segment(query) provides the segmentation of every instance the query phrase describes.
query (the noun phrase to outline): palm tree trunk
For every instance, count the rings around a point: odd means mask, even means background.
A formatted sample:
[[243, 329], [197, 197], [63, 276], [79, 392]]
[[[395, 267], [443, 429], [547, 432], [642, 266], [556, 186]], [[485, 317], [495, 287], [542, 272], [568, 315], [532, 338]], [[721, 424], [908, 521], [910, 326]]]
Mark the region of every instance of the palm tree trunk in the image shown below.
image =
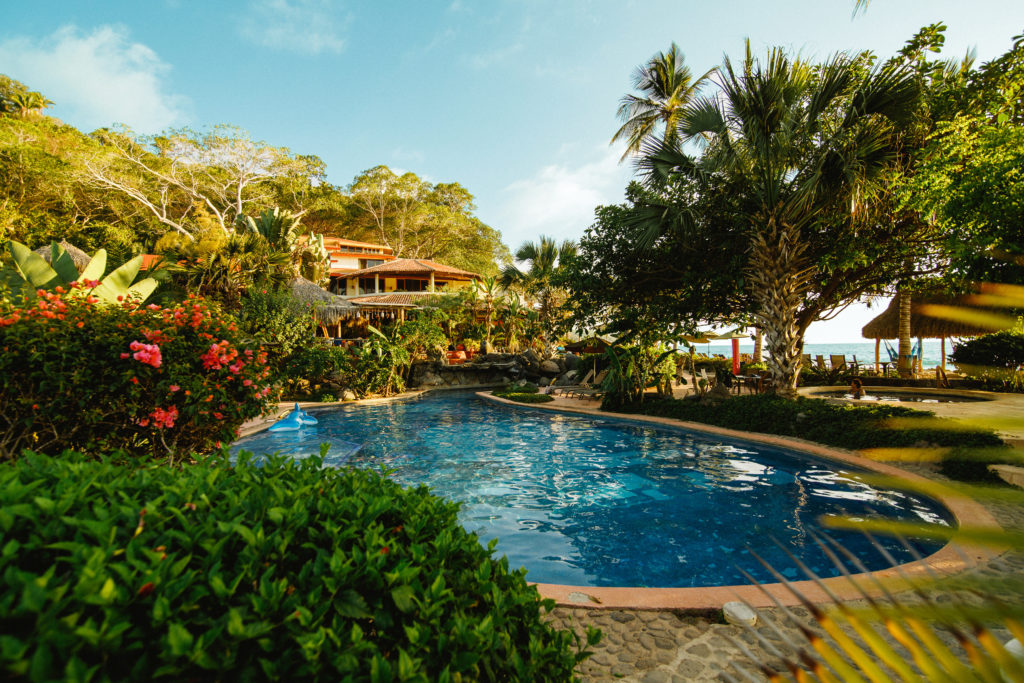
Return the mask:
[[756, 327], [755, 332], [754, 348], [753, 350], [752, 359], [754, 363], [759, 363], [762, 361], [763, 351], [763, 333], [761, 327]]
[[912, 357], [911, 326], [911, 310], [912, 298], [910, 292], [905, 290], [900, 290], [897, 295], [899, 299], [899, 313], [898, 334], [899, 338], [898, 355], [898, 372], [901, 379], [913, 376]]
[[800, 330], [797, 320], [797, 312], [808, 289], [813, 271], [803, 256], [804, 248], [800, 241], [799, 228], [784, 224], [780, 225], [770, 216], [766, 228], [753, 234], [749, 272], [753, 298], [758, 304], [758, 312], [755, 316], [757, 327], [763, 331], [769, 354], [767, 365], [773, 381], [775, 394], [794, 399], [800, 370]]

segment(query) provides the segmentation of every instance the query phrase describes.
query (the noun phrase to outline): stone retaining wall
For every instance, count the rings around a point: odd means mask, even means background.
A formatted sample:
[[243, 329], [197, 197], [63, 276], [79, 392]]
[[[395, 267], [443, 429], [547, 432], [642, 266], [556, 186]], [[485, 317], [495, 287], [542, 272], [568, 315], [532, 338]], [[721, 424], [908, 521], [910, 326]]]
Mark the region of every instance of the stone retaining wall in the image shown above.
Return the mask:
[[452, 366], [446, 362], [437, 360], [415, 363], [410, 371], [409, 388], [436, 388], [506, 384], [518, 380], [527, 380], [542, 386], [575, 383], [579, 358], [569, 354], [563, 357], [544, 358], [531, 349], [519, 354], [487, 354], [475, 357], [472, 362]]

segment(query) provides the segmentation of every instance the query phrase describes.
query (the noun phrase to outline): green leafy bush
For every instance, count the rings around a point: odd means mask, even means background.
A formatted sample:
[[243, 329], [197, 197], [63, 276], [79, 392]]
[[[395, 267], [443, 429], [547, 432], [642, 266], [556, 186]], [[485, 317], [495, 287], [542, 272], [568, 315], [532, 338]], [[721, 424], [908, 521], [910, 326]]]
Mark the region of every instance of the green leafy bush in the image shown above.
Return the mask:
[[242, 298], [238, 317], [240, 329], [252, 335], [256, 342], [267, 347], [270, 359], [275, 368], [283, 365], [291, 354], [302, 349], [314, 337], [315, 331], [312, 310], [309, 304], [304, 304], [286, 291], [251, 289]]
[[371, 393], [386, 396], [401, 392], [405, 389], [405, 375], [411, 364], [411, 354], [402, 341], [399, 331], [395, 326], [383, 332], [369, 325], [370, 337], [357, 349], [355, 365], [350, 384], [354, 392], [361, 397]]
[[[990, 430], [967, 428], [953, 421], [934, 417], [932, 413], [899, 406], [881, 405], [837, 405], [823, 400], [800, 397], [790, 400], [768, 395], [735, 396], [717, 405], [688, 400], [669, 399], [648, 401], [643, 404], [624, 407], [623, 411], [705, 423], [732, 429], [790, 436], [848, 449], [857, 449], [912, 446], [923, 443], [938, 446], [988, 447], [1002, 445], [1001, 440]], [[894, 418], [903, 418], [894, 423], [887, 422]]]
[[414, 360], [427, 358], [433, 353], [440, 353], [447, 346], [448, 341], [444, 331], [439, 323], [432, 316], [422, 315], [414, 319], [397, 324], [397, 331], [403, 344]]
[[346, 386], [352, 382], [356, 363], [355, 351], [345, 347], [327, 346], [321, 339], [308, 339], [307, 344], [295, 349], [284, 361], [281, 366], [281, 377], [285, 397], [289, 399], [310, 399], [322, 395], [321, 385], [329, 381]]
[[499, 390], [504, 393], [537, 393], [539, 389], [538, 385], [532, 382], [525, 380], [518, 380]]
[[989, 334], [958, 344], [951, 357], [956, 366], [970, 377], [999, 382], [1008, 382], [1019, 390], [1023, 384], [1019, 370], [1024, 361], [1024, 333], [1019, 328]]
[[354, 680], [359, 681], [570, 680], [575, 664], [586, 656], [570, 633], [551, 630], [541, 616], [554, 603], [541, 600], [521, 569], [512, 571], [457, 523], [458, 504], [431, 495], [425, 485], [408, 490], [377, 474], [365, 470], [324, 468], [320, 457], [299, 461], [272, 456], [259, 468], [244, 454], [233, 469], [211, 459], [181, 470], [156, 465], [131, 469], [66, 453], [59, 458], [32, 454], [0, 468], [0, 520], [4, 541], [0, 559], [0, 666], [9, 678], [33, 680]]
[[607, 348], [605, 352], [609, 362], [609, 372], [603, 382], [604, 397], [602, 406], [608, 409], [614, 409], [641, 400], [646, 387], [656, 386], [660, 394], [671, 395], [671, 384], [676, 373], [675, 351], [665, 351], [660, 345], [651, 347], [629, 346], [617, 348], [613, 346]]
[[93, 453], [123, 449], [133, 453], [164, 457], [205, 451], [232, 440], [243, 421], [260, 415], [271, 402], [269, 374], [263, 349], [242, 347], [240, 334], [230, 318], [195, 297], [172, 307], [126, 301], [119, 305], [101, 305], [94, 296], [67, 295], [60, 287], [54, 293], [41, 290], [36, 300], [0, 299], [0, 459], [14, 458], [25, 448], [54, 453], [71, 448]]

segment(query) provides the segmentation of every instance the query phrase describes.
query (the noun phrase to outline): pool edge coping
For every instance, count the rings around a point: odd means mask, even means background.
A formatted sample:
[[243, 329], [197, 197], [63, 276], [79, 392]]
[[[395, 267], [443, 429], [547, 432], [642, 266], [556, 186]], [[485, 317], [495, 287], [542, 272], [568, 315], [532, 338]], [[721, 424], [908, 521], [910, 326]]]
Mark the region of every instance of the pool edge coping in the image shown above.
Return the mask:
[[[556, 584], [534, 583], [542, 597], [552, 599], [561, 607], [611, 610], [625, 609], [687, 611], [719, 609], [728, 601], [744, 601], [754, 608], [801, 605], [802, 601], [795, 591], [812, 603], [831, 603], [833, 594], [838, 600], [853, 600], [868, 597], [874, 598], [909, 587], [912, 580], [929, 575], [948, 576], [975, 567], [1000, 554], [991, 548], [972, 545], [957, 540], [958, 532], [948, 543], [934, 553], [920, 560], [877, 571], [823, 579], [818, 582], [810, 580], [765, 584], [675, 588], [573, 586]], [[842, 462], [885, 475], [938, 487], [943, 493], [929, 496], [941, 503], [955, 517], [958, 527], [1002, 529], [991, 513], [975, 500], [957, 494], [944, 484], [882, 462], [873, 461], [856, 453], [803, 440], [762, 433], [733, 430], [706, 424], [661, 417], [616, 413], [580, 406], [520, 403], [498, 397], [488, 392], [476, 392], [477, 397], [516, 407], [613, 418], [698, 431], [791, 449], [829, 460]]]

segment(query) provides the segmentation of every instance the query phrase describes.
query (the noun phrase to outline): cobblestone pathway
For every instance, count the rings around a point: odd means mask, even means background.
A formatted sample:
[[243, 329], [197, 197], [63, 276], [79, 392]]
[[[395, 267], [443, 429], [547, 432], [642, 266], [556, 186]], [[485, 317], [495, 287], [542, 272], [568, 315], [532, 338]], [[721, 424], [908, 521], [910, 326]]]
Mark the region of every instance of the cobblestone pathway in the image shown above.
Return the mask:
[[[575, 608], [556, 608], [549, 617], [559, 628], [572, 628], [582, 635], [588, 625], [601, 629], [605, 637], [594, 649], [595, 654], [581, 665], [578, 671], [583, 681], [629, 681], [652, 683], [745, 679], [730, 667], [735, 661], [744, 664], [747, 671], [756, 671], [755, 661], [778, 669], [782, 663], [745, 628], [724, 623], [715, 615], [691, 615], [662, 611], [612, 611]], [[967, 573], [988, 580], [988, 588], [996, 587], [1000, 578], [1024, 576], [1024, 552], [1006, 553]], [[791, 651], [765, 622], [766, 618], [775, 622], [786, 637], [798, 642], [804, 640], [796, 626], [785, 621], [778, 609], [761, 609], [756, 631], [785, 653]], [[1024, 509], [987, 506], [1004, 528], [1024, 529]], [[822, 631], [803, 608], [791, 608], [808, 630], [821, 635]], [[954, 650], [959, 649], [952, 635], [940, 633], [944, 641]], [[1020, 594], [1003, 594], [1002, 598], [1015, 603], [1022, 601]], [[1003, 643], [1012, 637], [1007, 630], [994, 630]], [[938, 595], [938, 603], [952, 600], [950, 592]], [[738, 649], [737, 640], [756, 659], [752, 660]], [[950, 590], [965, 576], [951, 579]], [[902, 649], [886, 634], [882, 634], [898, 650]], [[722, 674], [727, 669], [733, 679], [723, 678]], [[903, 593], [901, 599], [916, 599]]]

